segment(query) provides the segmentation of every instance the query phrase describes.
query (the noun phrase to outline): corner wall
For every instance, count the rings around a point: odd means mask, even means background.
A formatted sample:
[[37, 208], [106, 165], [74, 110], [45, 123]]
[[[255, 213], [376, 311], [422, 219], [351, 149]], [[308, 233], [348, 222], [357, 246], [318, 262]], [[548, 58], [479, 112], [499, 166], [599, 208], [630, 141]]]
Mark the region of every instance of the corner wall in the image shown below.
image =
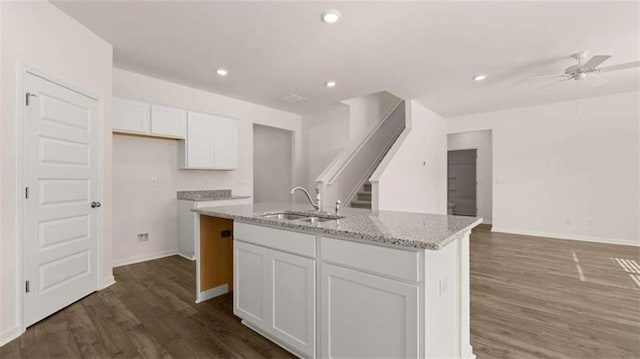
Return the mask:
[[291, 131], [256, 124], [253, 127], [254, 148], [253, 153], [253, 168], [254, 172], [253, 181], [253, 197], [254, 203], [267, 202], [292, 202], [292, 196], [290, 192], [292, 188], [293, 152], [294, 148], [292, 143], [293, 135]]
[[17, 99], [17, 64], [21, 62], [62, 80], [92, 92], [102, 97], [101, 115], [104, 122], [104, 158], [103, 173], [104, 197], [100, 200], [105, 204], [103, 214], [103, 234], [102, 283], [107, 285], [113, 282], [111, 262], [111, 173], [112, 159], [111, 154], [112, 46], [103, 40], [48, 2], [0, 2], [2, 65], [1, 69], [2, 103], [0, 129], [1, 178], [0, 200], [0, 345], [20, 334], [22, 318], [21, 307], [22, 278], [16, 270], [21, 266], [17, 258], [18, 251], [22, 246], [21, 239], [17, 238], [18, 232], [16, 214], [19, 208], [16, 172], [16, 107], [22, 105], [22, 93]]
[[[136, 261], [173, 254], [177, 249], [177, 205], [176, 192], [181, 190], [232, 189], [234, 194], [253, 196], [254, 145], [253, 130], [254, 124], [258, 124], [292, 131], [293, 153], [293, 182], [296, 186], [304, 181], [302, 162], [302, 127], [300, 116], [190, 87], [116, 68], [113, 72], [113, 95], [117, 97], [182, 108], [190, 110], [232, 117], [239, 120], [239, 166], [237, 170], [229, 171], [201, 170], [179, 170], [177, 160], [177, 141], [171, 140], [114, 135], [114, 167], [113, 176], [115, 185], [114, 198], [114, 263], [120, 265]], [[149, 242], [136, 242], [137, 233], [149, 233]], [[151, 186], [151, 177], [156, 177], [157, 185]]]
[[407, 126], [371, 178], [374, 202], [373, 209], [384, 210], [428, 213], [441, 214], [446, 214], [447, 202], [446, 198], [447, 148], [446, 123], [445, 119], [415, 101], [406, 101], [406, 110]]
[[[350, 127], [349, 120], [350, 111], [348, 106], [341, 105], [336, 108], [308, 115], [304, 115], [302, 119], [303, 125], [304, 140], [303, 142], [305, 153], [304, 157], [305, 171], [307, 175], [304, 187], [311, 191], [316, 187], [316, 179], [329, 164], [348, 146], [349, 142]], [[302, 193], [295, 194], [299, 200], [306, 202], [306, 198]]]
[[630, 92], [573, 101], [465, 116], [449, 120], [447, 133], [454, 133], [492, 129], [494, 181], [493, 192], [493, 225], [495, 231], [594, 241], [640, 245], [640, 92]]

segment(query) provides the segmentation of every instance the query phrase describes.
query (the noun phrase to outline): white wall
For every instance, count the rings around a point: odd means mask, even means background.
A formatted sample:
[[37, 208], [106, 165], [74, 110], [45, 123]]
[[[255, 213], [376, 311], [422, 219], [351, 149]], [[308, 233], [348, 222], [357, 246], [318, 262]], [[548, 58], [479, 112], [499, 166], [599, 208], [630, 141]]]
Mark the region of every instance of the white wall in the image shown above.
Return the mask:
[[253, 192], [254, 202], [289, 202], [292, 198], [290, 192], [292, 188], [292, 157], [293, 153], [292, 138], [292, 132], [262, 125], [253, 125], [254, 147], [254, 174], [253, 179], [254, 183]]
[[111, 266], [111, 133], [112, 47], [107, 43], [48, 2], [0, 2], [1, 15], [2, 51], [2, 104], [0, 128], [1, 179], [0, 200], [0, 345], [20, 333], [21, 313], [18, 307], [22, 289], [21, 277], [16, 273], [18, 248], [23, 246], [17, 237], [16, 213], [19, 209], [16, 186], [16, 103], [23, 104], [16, 99], [16, 69], [19, 61], [102, 97], [101, 114], [104, 120], [104, 170], [103, 217], [103, 259], [102, 278], [104, 285], [113, 282]]
[[349, 118], [350, 128], [349, 139], [351, 144], [359, 144], [391, 110], [401, 99], [387, 92], [384, 91], [341, 101], [349, 106], [350, 113]]
[[493, 230], [564, 238], [640, 244], [640, 212], [639, 208], [640, 188], [640, 93], [633, 92], [579, 100], [577, 115], [575, 101], [465, 116], [447, 121], [448, 133], [454, 133], [488, 129], [492, 129], [494, 182], [493, 191]]
[[[350, 131], [349, 122], [349, 107], [342, 105], [335, 108], [325, 111], [313, 114], [302, 116], [304, 139], [303, 143], [305, 155], [305, 170], [307, 175], [304, 187], [310, 190], [316, 187], [315, 180], [320, 174], [330, 163], [349, 143], [349, 135]], [[307, 200], [302, 198], [302, 194], [295, 195], [302, 200]]]
[[[177, 141], [119, 136], [114, 136], [114, 262], [120, 264], [141, 258], [157, 256], [170, 253], [177, 248], [177, 212], [176, 191], [181, 190], [230, 189], [237, 195], [253, 195], [253, 124], [261, 124], [293, 131], [294, 152], [293, 157], [294, 183], [303, 183], [302, 168], [302, 140], [300, 116], [158, 79], [118, 69], [113, 69], [113, 96], [184, 108], [207, 113], [219, 114], [239, 119], [239, 168], [233, 171], [177, 170]], [[150, 235], [149, 242], [137, 242], [136, 235], [147, 231]], [[158, 178], [158, 186], [151, 187], [151, 176]]]
[[412, 100], [406, 102], [407, 127], [396, 142], [371, 178], [374, 201], [371, 206], [380, 210], [386, 210], [446, 214], [446, 197], [447, 148], [446, 121], [434, 112]]
[[477, 200], [478, 216], [483, 218], [483, 223], [492, 223], [492, 188], [493, 184], [492, 177], [492, 137], [491, 130], [485, 130], [481, 131], [475, 131], [452, 134], [448, 135], [448, 150], [477, 149], [476, 173], [477, 187]]

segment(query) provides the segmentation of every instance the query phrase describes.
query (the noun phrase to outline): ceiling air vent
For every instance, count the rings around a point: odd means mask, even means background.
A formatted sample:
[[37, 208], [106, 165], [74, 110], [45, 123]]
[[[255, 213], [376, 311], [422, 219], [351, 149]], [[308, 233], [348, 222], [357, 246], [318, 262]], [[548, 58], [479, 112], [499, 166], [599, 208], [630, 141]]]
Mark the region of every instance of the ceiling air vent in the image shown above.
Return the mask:
[[306, 98], [302, 96], [292, 93], [290, 93], [290, 94], [281, 98], [279, 98], [283, 101], [290, 103], [294, 103], [306, 100]]

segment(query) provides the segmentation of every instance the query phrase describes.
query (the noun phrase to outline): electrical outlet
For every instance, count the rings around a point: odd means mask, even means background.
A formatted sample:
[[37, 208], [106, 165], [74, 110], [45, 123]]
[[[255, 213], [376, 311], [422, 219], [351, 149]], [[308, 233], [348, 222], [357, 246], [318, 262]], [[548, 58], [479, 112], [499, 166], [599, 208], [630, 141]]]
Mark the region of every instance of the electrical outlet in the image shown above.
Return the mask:
[[572, 219], [570, 218], [566, 218], [565, 221], [565, 225], [570, 226], [573, 224]]
[[158, 181], [157, 177], [151, 177], [151, 185], [153, 186], [157, 186], [158, 182]]
[[138, 242], [147, 242], [149, 239], [149, 234], [147, 233], [140, 233], [142, 234], [138, 234], [137, 237]]
[[588, 226], [592, 226], [593, 224], [593, 219], [589, 218], [588, 220], [587, 218], [587, 224]]

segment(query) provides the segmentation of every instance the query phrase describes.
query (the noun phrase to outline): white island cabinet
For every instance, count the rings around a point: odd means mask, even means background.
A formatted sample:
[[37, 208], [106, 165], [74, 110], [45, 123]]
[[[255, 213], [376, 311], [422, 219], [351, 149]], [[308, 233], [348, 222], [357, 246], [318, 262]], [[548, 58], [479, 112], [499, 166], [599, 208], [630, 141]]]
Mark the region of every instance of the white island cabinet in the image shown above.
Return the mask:
[[235, 223], [234, 228], [234, 314], [243, 319], [248, 326], [277, 342], [295, 354], [307, 357], [315, 357], [316, 343], [315, 322], [316, 285], [315, 236], [307, 234]]
[[345, 238], [334, 238], [322, 235], [235, 221], [234, 226], [234, 313], [243, 319], [243, 323], [300, 357], [343, 358], [474, 358], [469, 341], [469, 329], [468, 232], [460, 234], [459, 238], [437, 250], [433, 250], [389, 245]]

